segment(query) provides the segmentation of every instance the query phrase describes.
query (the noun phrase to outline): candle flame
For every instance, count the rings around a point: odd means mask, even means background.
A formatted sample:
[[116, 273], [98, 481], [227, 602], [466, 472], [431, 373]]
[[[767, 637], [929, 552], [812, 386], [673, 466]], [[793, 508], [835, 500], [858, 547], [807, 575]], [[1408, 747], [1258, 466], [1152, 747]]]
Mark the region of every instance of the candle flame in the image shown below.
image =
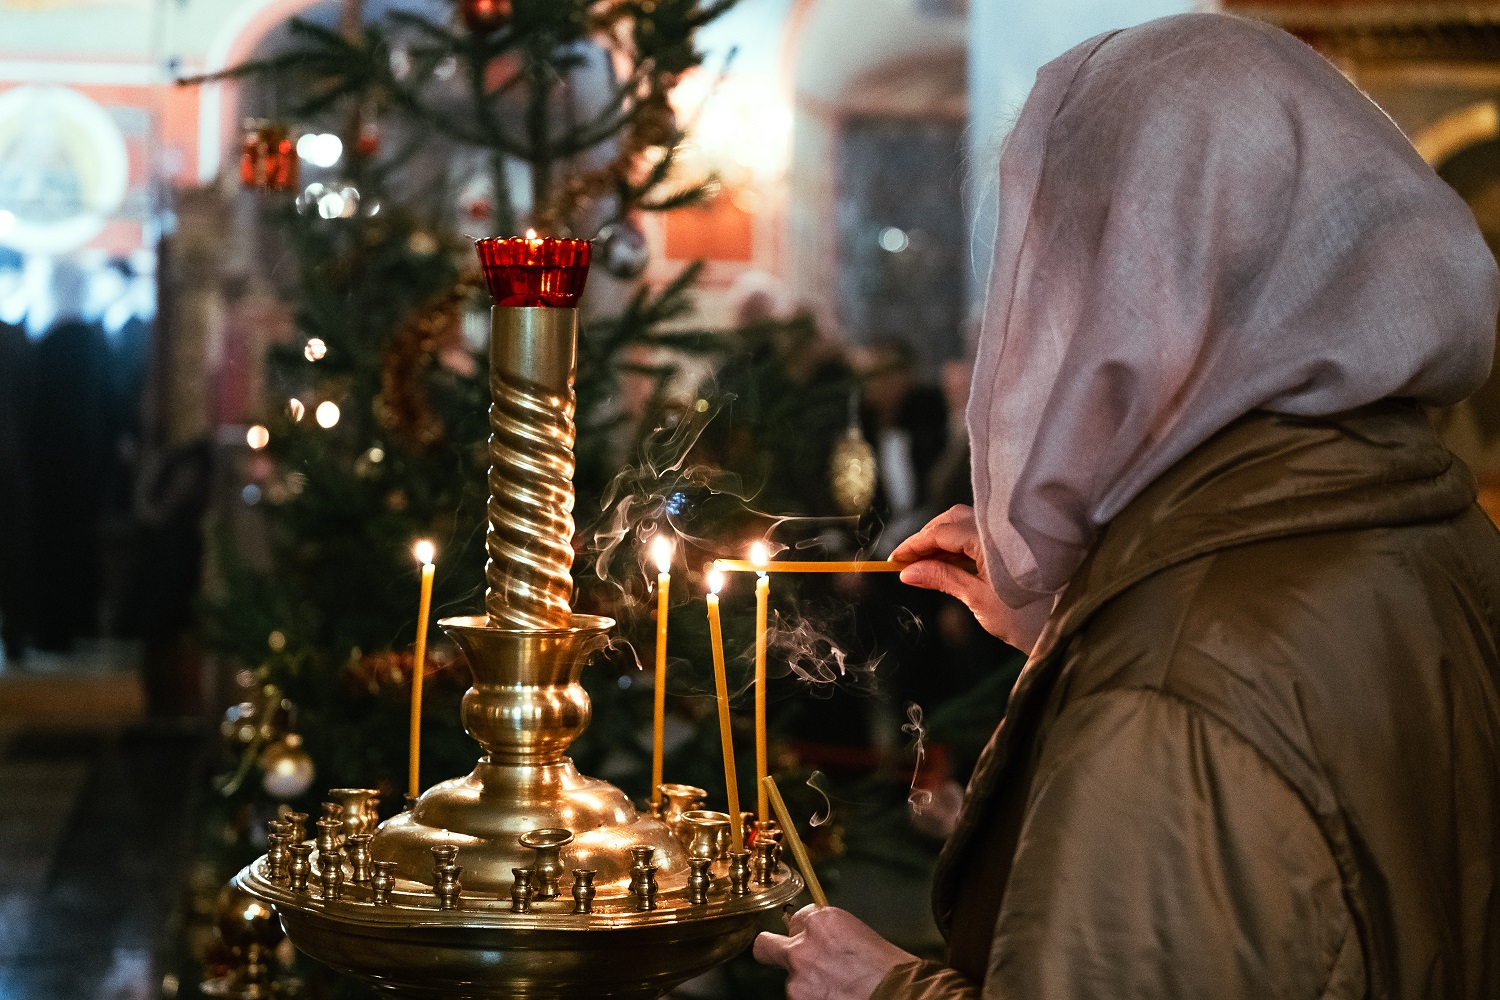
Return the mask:
[[538, 239], [536, 231], [532, 228], [528, 228], [525, 238], [529, 241], [535, 241]]
[[653, 537], [651, 545], [651, 557], [657, 566], [659, 573], [669, 573], [674, 553], [674, 546], [671, 540], [667, 535], [659, 533]]
[[435, 555], [435, 545], [429, 540], [424, 539], [416, 542], [413, 548], [413, 552], [418, 561], [425, 565], [432, 565]]
[[770, 559], [770, 555], [768, 547], [763, 541], [755, 541], [750, 548], [749, 560], [755, 567], [759, 568], [767, 566]]
[[712, 594], [717, 595], [724, 585], [726, 579], [724, 571], [716, 567], [710, 569], [707, 575], [707, 584], [709, 589]]

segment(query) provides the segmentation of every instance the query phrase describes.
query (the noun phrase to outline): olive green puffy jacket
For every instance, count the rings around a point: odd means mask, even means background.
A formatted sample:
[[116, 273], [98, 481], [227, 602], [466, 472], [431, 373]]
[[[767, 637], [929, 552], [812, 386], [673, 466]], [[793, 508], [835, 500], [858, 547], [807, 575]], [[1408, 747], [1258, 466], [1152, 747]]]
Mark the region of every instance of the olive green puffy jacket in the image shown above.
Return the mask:
[[1335, 998], [1498, 1000], [1500, 984], [1500, 534], [1475, 505], [1471, 475], [1437, 440], [1418, 406], [1387, 401], [1331, 419], [1252, 414], [1227, 428], [1164, 474], [1113, 520], [1065, 593], [971, 782], [960, 822], [939, 863], [933, 901], [949, 942], [948, 964], [912, 963], [892, 971], [875, 999], [976, 997], [1023, 1000], [1247, 1000]]

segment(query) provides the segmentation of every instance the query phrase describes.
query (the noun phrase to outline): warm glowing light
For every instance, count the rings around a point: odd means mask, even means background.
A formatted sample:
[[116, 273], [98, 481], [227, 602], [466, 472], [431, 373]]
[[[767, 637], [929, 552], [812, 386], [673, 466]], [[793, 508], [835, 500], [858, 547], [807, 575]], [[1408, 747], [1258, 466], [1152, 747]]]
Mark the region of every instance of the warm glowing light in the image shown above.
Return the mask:
[[424, 539], [416, 542], [413, 548], [414, 555], [418, 561], [425, 565], [432, 565], [435, 554], [435, 548], [433, 543], [429, 540]]
[[327, 429], [334, 427], [339, 421], [341, 414], [338, 405], [332, 401], [324, 401], [318, 405], [315, 411], [315, 418], [320, 427]]
[[296, 145], [296, 150], [299, 157], [320, 168], [328, 168], [334, 166], [342, 156], [342, 142], [338, 136], [330, 133], [308, 133], [299, 138]]
[[716, 567], [709, 570], [707, 577], [707, 583], [709, 590], [712, 594], [717, 595], [724, 585], [726, 578], [725, 573]]
[[659, 533], [653, 537], [651, 545], [651, 557], [655, 563], [660, 573], [669, 573], [674, 553], [674, 546], [671, 540], [667, 535]]
[[300, 399], [293, 397], [288, 401], [288, 408], [289, 414], [294, 422], [300, 422], [305, 414], [305, 406]]
[[384, 450], [378, 446], [372, 446], [366, 453], [366, 458], [372, 463], [378, 464], [384, 460], [385, 456]]
[[246, 433], [246, 442], [251, 449], [258, 450], [264, 448], [269, 442], [270, 435], [268, 429], [262, 425], [257, 424], [249, 427]]
[[770, 560], [770, 555], [768, 547], [763, 541], [756, 541], [751, 545], [749, 556], [749, 561], [757, 567], [762, 567], [767, 565]]
[[525, 238], [529, 241], [538, 241], [538, 237], [536, 231], [532, 228], [528, 228]]
[[313, 337], [308, 340], [304, 348], [304, 356], [309, 361], [318, 361], [327, 355], [327, 345], [321, 338]]

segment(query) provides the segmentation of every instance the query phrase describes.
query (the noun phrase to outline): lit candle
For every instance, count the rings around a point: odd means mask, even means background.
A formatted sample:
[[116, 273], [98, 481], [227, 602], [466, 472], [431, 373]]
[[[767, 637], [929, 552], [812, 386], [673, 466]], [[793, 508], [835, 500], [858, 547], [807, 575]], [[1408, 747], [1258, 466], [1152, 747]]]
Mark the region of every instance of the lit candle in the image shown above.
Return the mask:
[[657, 622], [655, 664], [654, 714], [651, 800], [654, 808], [660, 806], [663, 780], [665, 702], [670, 576], [670, 567], [673, 556], [673, 544], [665, 534], [657, 534], [653, 539], [651, 547], [652, 557], [658, 568], [657, 591]]
[[721, 571], [712, 568], [708, 575], [707, 613], [710, 632], [712, 656], [715, 678], [731, 833], [731, 849], [733, 853], [743, 852], [743, 825], [741, 817], [733, 748], [729, 700], [720, 620], [718, 591], [722, 588], [725, 578]]
[[414, 555], [422, 563], [418, 621], [413, 660], [409, 753], [409, 795], [414, 798], [420, 794], [419, 771], [423, 681], [425, 670], [426, 638], [429, 621], [434, 570], [434, 544], [427, 540], [420, 540], [414, 547]]
[[[763, 822], [769, 819], [764, 781], [768, 773], [768, 758], [766, 704], [766, 672], [769, 578], [764, 571], [758, 573], [756, 584], [756, 622], [754, 680], [755, 693], [754, 697], [757, 805], [756, 819]], [[764, 567], [769, 561], [769, 550], [764, 542], [758, 541], [751, 546], [750, 563]]]
[[787, 808], [772, 777], [768, 776], [761, 780], [760, 785], [768, 795], [781, 827], [784, 839], [791, 851], [804, 879], [815, 904], [819, 906], [828, 906], [828, 900], [817, 878], [804, 845], [800, 838]]
[[[783, 561], [758, 564], [750, 560], [715, 559], [714, 568], [727, 572], [789, 573], [898, 573], [913, 563], [909, 562], [883, 560], [813, 561]], [[943, 560], [967, 572], [976, 572], [976, 564], [971, 560]]]

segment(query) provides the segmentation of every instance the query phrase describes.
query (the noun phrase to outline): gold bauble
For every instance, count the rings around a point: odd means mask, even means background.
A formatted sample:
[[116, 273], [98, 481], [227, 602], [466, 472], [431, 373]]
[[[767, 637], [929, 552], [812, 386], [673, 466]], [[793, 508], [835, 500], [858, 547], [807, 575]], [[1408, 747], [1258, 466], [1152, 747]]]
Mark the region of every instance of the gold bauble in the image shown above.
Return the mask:
[[315, 774], [313, 761], [302, 745], [300, 734], [290, 733], [263, 749], [258, 761], [262, 771], [262, 785], [267, 794], [280, 801], [289, 801], [305, 794], [312, 784]]
[[858, 426], [850, 426], [834, 447], [830, 467], [831, 489], [834, 502], [841, 513], [848, 516], [859, 516], [868, 510], [875, 496], [877, 469], [875, 453]]

